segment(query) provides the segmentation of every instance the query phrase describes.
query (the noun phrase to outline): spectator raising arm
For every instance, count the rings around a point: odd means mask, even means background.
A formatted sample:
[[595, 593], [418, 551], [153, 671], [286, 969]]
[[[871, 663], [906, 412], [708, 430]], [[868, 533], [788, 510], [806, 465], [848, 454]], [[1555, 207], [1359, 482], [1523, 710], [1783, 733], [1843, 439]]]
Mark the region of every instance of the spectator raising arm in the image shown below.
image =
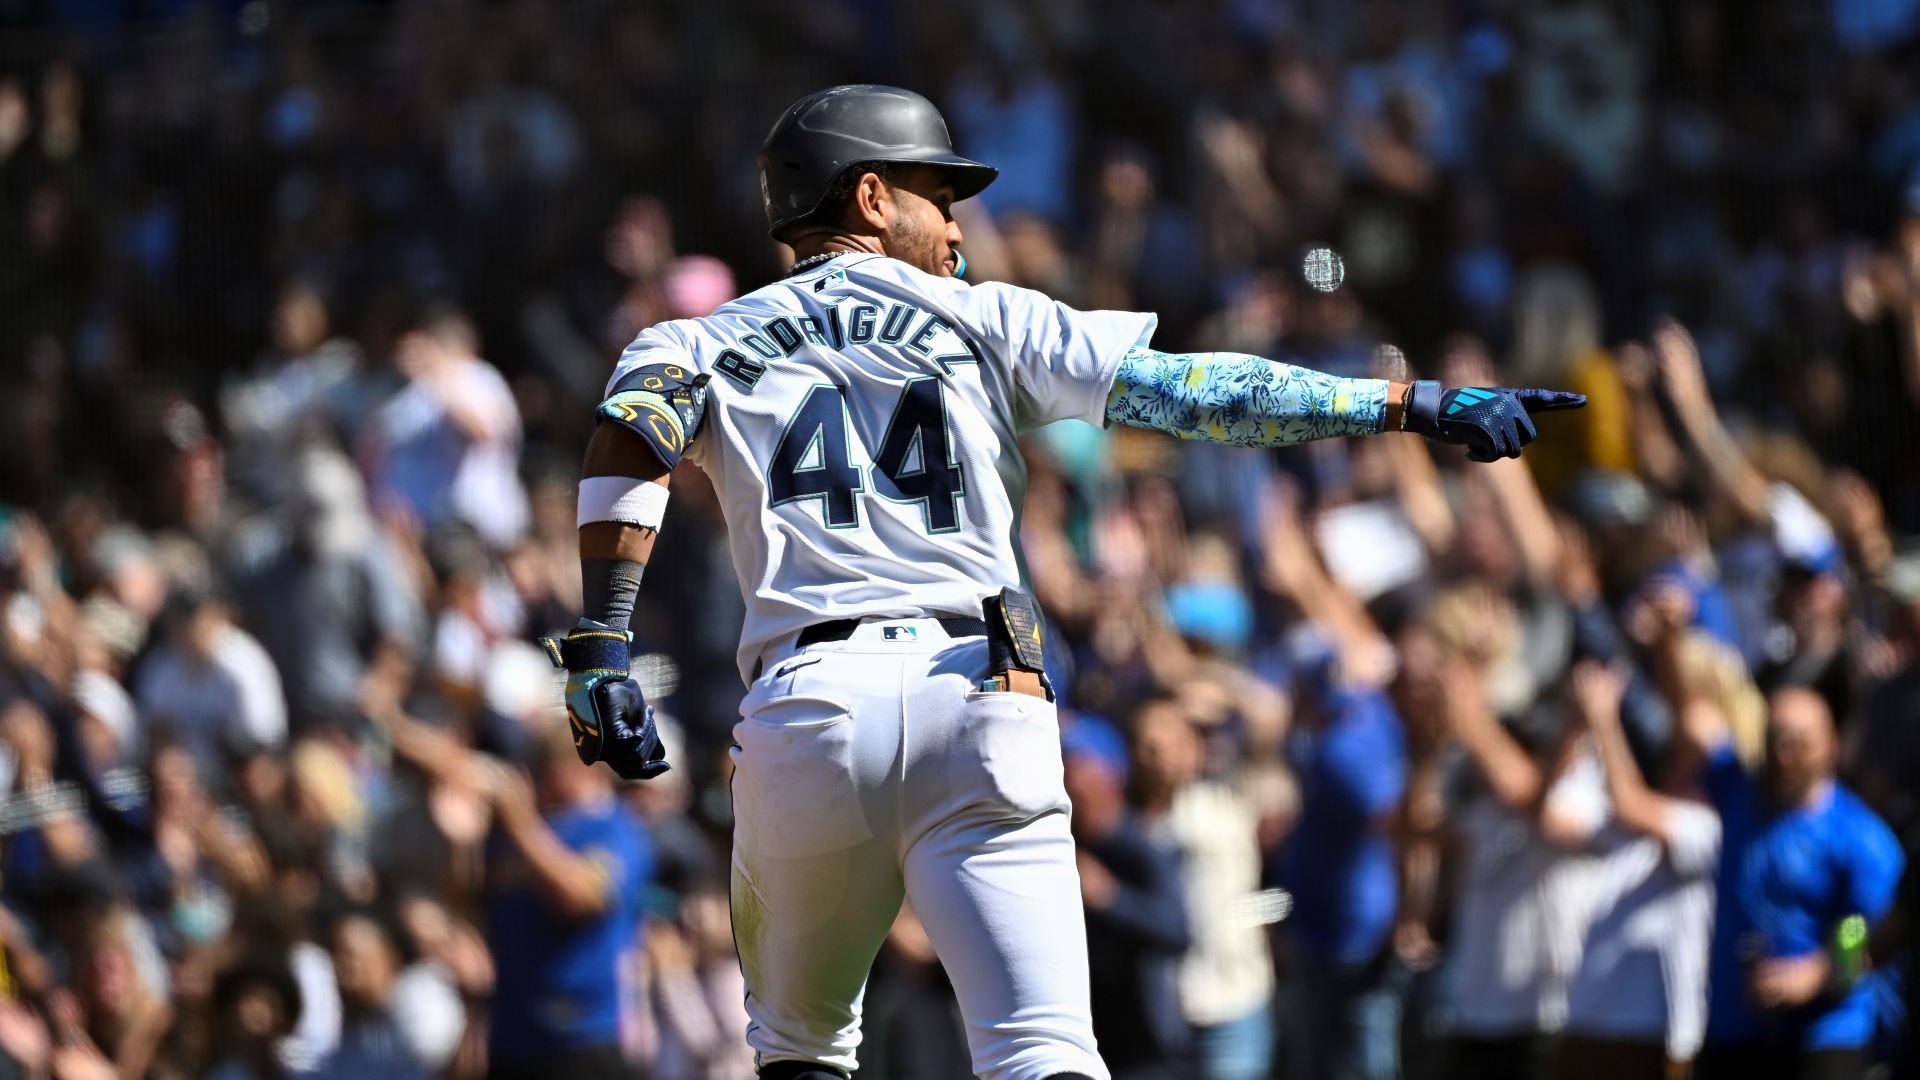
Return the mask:
[[1401, 511], [1429, 553], [1445, 553], [1452, 549], [1458, 533], [1458, 523], [1431, 452], [1424, 443], [1414, 440], [1389, 440], [1386, 446], [1391, 460], [1394, 490]]
[[1471, 757], [1498, 802], [1514, 810], [1529, 812], [1540, 804], [1548, 782], [1546, 772], [1502, 726], [1487, 698], [1484, 673], [1477, 665], [1458, 657], [1450, 659], [1442, 676], [1444, 703], [1442, 707], [1450, 728]]
[[[1474, 470], [1468, 478], [1485, 485], [1506, 524], [1524, 568], [1528, 583], [1541, 590], [1548, 587], [1558, 566], [1560, 537], [1531, 469], [1525, 465], [1496, 462], [1485, 470]], [[1483, 346], [1471, 337], [1461, 336], [1450, 342], [1442, 362], [1442, 376], [1449, 382], [1470, 385], [1486, 385], [1495, 382], [1494, 367]]]
[[1649, 787], [1634, 760], [1620, 723], [1620, 707], [1624, 690], [1623, 680], [1616, 672], [1590, 659], [1576, 664], [1570, 675], [1570, 687], [1578, 716], [1590, 734], [1603, 767], [1614, 816], [1630, 829], [1654, 837], [1664, 845], [1671, 842], [1668, 799]]
[[606, 868], [591, 856], [568, 847], [542, 817], [532, 784], [516, 769], [502, 762], [488, 761], [490, 794], [503, 832], [527, 862], [540, 893], [567, 919], [586, 920], [606, 912], [612, 904], [614, 883]]
[[362, 707], [366, 716], [386, 737], [395, 756], [413, 765], [434, 783], [477, 784], [473, 774], [478, 757], [450, 731], [432, 726], [407, 714], [393, 695], [371, 691], [363, 694]]
[[1727, 498], [1744, 521], [1757, 524], [1768, 521], [1768, 483], [1739, 450], [1718, 416], [1693, 338], [1679, 323], [1669, 319], [1657, 326], [1652, 341], [1661, 382], [1674, 409], [1685, 440], [1697, 456], [1711, 486]]
[[1685, 479], [1686, 458], [1660, 408], [1655, 363], [1652, 353], [1644, 343], [1634, 341], [1623, 343], [1615, 352], [1616, 365], [1628, 400], [1630, 430], [1638, 469], [1644, 479], [1663, 491], [1679, 491]]
[[1391, 650], [1360, 599], [1332, 577], [1321, 562], [1311, 535], [1299, 514], [1297, 494], [1277, 484], [1262, 510], [1262, 527], [1267, 540], [1261, 579], [1270, 591], [1294, 604], [1306, 620], [1326, 634], [1337, 653], [1339, 681], [1344, 685], [1382, 683], [1391, 674]]
[[1183, 953], [1192, 942], [1185, 902], [1178, 854], [1147, 843], [1141, 846], [1139, 868], [1143, 873], [1141, 881], [1132, 884], [1115, 875], [1097, 858], [1083, 851], [1078, 857], [1081, 893], [1091, 921], [1095, 919], [1146, 948], [1172, 954]]

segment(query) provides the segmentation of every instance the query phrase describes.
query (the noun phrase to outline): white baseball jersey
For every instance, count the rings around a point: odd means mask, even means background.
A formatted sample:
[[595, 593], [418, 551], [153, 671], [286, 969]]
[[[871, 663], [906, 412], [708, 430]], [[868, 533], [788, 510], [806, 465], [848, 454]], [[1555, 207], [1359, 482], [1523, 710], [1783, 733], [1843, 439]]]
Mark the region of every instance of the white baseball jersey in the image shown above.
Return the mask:
[[710, 375], [704, 421], [685, 454], [708, 474], [721, 502], [747, 611], [738, 658], [744, 680], [766, 646], [821, 620], [980, 613], [982, 598], [1023, 582], [1016, 533], [1027, 473], [1015, 438], [1035, 426], [1070, 417], [1101, 425], [1117, 366], [1128, 350], [1147, 343], [1158, 319], [1146, 313], [1078, 311], [1034, 291], [996, 283], [976, 285], [927, 274], [883, 255], [844, 255], [743, 296], [703, 318], [665, 322], [645, 331], [624, 351], [608, 388], [640, 364], [676, 363]]

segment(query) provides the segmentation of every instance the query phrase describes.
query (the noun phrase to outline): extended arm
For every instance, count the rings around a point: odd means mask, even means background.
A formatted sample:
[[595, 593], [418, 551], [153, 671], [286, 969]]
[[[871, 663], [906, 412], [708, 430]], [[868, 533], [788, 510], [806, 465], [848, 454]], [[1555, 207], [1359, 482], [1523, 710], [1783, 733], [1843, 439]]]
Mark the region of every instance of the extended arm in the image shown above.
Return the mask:
[[1121, 362], [1104, 411], [1108, 423], [1158, 430], [1180, 438], [1251, 447], [1281, 446], [1332, 437], [1377, 434], [1400, 429], [1469, 448], [1475, 461], [1514, 456], [1537, 434], [1527, 412], [1578, 407], [1586, 402], [1584, 396], [1549, 391], [1467, 387], [1447, 389], [1434, 382], [1402, 383], [1385, 380], [1345, 378], [1241, 353], [1174, 354], [1136, 347]]
[[1251, 447], [1286, 445], [1330, 437], [1376, 434], [1399, 427], [1399, 405], [1407, 384], [1390, 384], [1387, 380], [1343, 378], [1245, 354], [1226, 352], [1175, 354], [1137, 347], [1124, 357], [1109, 395], [1105, 414], [1109, 423], [1159, 430], [1180, 438]]

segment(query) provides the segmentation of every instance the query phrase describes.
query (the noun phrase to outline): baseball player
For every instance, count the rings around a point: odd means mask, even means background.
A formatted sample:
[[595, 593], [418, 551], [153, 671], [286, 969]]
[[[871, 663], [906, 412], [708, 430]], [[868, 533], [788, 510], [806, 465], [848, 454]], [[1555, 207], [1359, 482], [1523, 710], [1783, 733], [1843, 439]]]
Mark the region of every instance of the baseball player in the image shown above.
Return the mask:
[[1154, 314], [1075, 310], [1036, 292], [997, 283], [967, 285], [953, 205], [985, 189], [998, 171], [955, 153], [941, 114], [918, 93], [857, 84], [811, 93], [778, 118], [758, 162], [770, 232], [797, 255], [788, 275], [703, 317], [648, 328], [623, 353], [597, 413], [578, 496], [585, 617], [548, 651], [570, 672], [565, 699], [580, 758], [644, 780], [668, 768], [629, 666], [628, 621], [678, 461], [696, 462], [719, 495], [747, 611], [737, 659], [747, 690], [734, 731], [732, 912], [760, 1076], [785, 1080], [844, 1078], [856, 1068], [864, 978], [904, 899], [910, 900], [949, 973], [964, 1016], [974, 1071], [993, 1080], [1107, 1079], [1090, 1027], [1085, 937], [1052, 691], [1042, 672], [1043, 629], [1026, 594], [1016, 536], [1026, 477], [1018, 436], [1061, 418], [1151, 428], [1183, 438], [1254, 447], [1401, 430], [1468, 447], [1475, 461], [1515, 456], [1536, 434], [1528, 413], [1584, 405], [1578, 394], [1340, 378], [1244, 354], [1170, 354], [1150, 348]]

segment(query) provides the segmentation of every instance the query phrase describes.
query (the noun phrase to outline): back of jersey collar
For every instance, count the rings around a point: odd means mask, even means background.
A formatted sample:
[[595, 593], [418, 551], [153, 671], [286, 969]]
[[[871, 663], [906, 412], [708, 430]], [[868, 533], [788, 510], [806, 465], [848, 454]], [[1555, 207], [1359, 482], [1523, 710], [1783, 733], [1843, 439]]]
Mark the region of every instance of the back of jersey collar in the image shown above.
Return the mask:
[[790, 277], [819, 268], [840, 257], [861, 253], [848, 251], [834, 251], [820, 254], [796, 261], [789, 269], [785, 276]]

